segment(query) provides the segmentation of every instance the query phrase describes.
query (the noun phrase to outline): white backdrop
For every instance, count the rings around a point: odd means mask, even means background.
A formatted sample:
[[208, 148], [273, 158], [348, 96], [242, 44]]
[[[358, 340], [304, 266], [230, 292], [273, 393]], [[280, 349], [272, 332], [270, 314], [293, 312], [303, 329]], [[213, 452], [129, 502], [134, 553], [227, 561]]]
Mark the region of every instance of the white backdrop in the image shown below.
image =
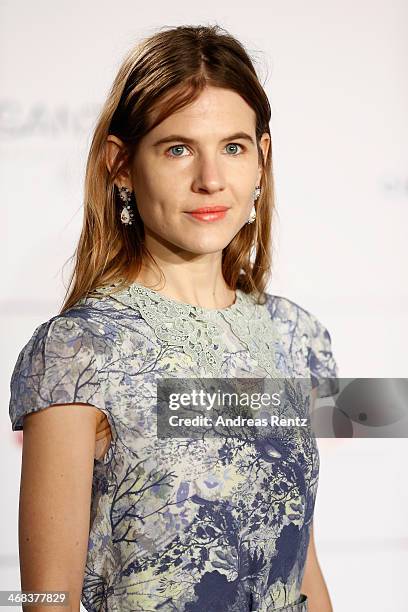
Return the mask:
[[[408, 181], [407, 171], [408, 125], [407, 43], [408, 4], [403, 0], [299, 0], [244, 3], [208, 0], [200, 6], [190, 2], [100, 1], [0, 0], [0, 134], [2, 223], [0, 247], [2, 266], [0, 313], [2, 349], [0, 376], [2, 406], [0, 462], [3, 491], [0, 530], [0, 589], [19, 589], [17, 522], [22, 433], [12, 432], [8, 414], [9, 380], [19, 351], [38, 325], [55, 314], [61, 305], [70, 266], [62, 267], [74, 251], [81, 227], [83, 174], [94, 120], [125, 53], [135, 42], [158, 27], [176, 24], [218, 23], [240, 39], [253, 56], [272, 105], [272, 145], [279, 216], [276, 232], [274, 276], [268, 291], [288, 297], [316, 315], [329, 330], [341, 377], [407, 377], [408, 303], [407, 275]], [[407, 441], [402, 439], [374, 440], [320, 440], [321, 470], [314, 522], [318, 554], [336, 612], [407, 610], [404, 567], [408, 567], [407, 480]]]

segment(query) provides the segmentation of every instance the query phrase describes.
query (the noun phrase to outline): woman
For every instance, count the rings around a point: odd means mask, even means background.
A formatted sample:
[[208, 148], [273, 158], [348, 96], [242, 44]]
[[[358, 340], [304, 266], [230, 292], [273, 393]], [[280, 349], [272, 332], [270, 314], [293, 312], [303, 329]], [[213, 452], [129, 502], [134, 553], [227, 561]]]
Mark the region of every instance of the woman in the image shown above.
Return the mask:
[[84, 225], [77, 250], [71, 290], [60, 313], [38, 327], [20, 354], [12, 376], [10, 410], [13, 430], [24, 429], [20, 503], [19, 534], [22, 590], [69, 590], [72, 610], [78, 610], [80, 598], [87, 611], [153, 610], [193, 612], [256, 611], [327, 612], [332, 609], [314, 547], [312, 518], [317, 486], [319, 458], [314, 437], [297, 443], [286, 437], [266, 440], [239, 436], [193, 439], [157, 436], [157, 383], [162, 379], [307, 377], [320, 397], [336, 392], [336, 366], [327, 329], [308, 311], [286, 298], [265, 292], [271, 269], [270, 253], [273, 194], [269, 103], [244, 46], [218, 26], [186, 26], [158, 31], [133, 49], [122, 64], [97, 123], [88, 160], [85, 184]]

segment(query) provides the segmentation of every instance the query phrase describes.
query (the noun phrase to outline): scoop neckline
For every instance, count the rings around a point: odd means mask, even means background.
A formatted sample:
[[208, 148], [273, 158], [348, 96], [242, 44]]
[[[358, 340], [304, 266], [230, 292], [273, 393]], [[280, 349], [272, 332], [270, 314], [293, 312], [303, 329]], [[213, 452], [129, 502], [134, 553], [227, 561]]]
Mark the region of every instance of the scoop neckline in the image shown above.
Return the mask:
[[180, 301], [165, 295], [156, 290], [145, 286], [137, 281], [133, 281], [126, 290], [128, 290], [132, 293], [138, 293], [140, 292], [146, 294], [151, 298], [155, 298], [163, 302], [167, 302], [173, 305], [195, 311], [205, 313], [223, 313], [232, 311], [239, 307], [243, 300], [244, 294], [239, 288], [235, 288], [235, 301], [227, 307], [221, 308], [207, 308]]

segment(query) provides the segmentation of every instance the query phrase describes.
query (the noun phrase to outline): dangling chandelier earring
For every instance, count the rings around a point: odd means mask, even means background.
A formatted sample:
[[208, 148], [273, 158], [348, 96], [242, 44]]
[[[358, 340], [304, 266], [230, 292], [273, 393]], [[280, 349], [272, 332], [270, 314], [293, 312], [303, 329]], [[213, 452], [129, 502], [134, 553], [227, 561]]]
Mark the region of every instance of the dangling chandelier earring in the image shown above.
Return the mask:
[[134, 213], [131, 209], [131, 205], [130, 204], [132, 197], [133, 192], [126, 187], [122, 186], [118, 188], [119, 190], [119, 195], [124, 204], [120, 216], [121, 222], [125, 225], [131, 225], [134, 218]]
[[[247, 221], [249, 224], [254, 222], [256, 218], [256, 213], [255, 204], [254, 204], [251, 210], [249, 217]], [[257, 186], [254, 191], [253, 196], [254, 203], [257, 199], [258, 199], [261, 193], [261, 191], [260, 186]]]

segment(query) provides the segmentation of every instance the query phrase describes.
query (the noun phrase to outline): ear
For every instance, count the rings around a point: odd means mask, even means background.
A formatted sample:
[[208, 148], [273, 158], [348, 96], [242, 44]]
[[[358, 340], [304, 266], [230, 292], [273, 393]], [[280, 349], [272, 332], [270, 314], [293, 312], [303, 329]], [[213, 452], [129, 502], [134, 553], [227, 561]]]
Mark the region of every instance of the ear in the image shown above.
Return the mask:
[[[266, 161], [270, 144], [270, 136], [266, 131], [262, 136], [259, 144], [261, 148], [263, 156], [263, 165]], [[257, 183], [259, 186], [263, 172], [263, 168], [262, 161], [259, 166], [258, 173], [258, 179]]]
[[[105, 160], [107, 168], [109, 173], [111, 173], [116, 157], [120, 150], [123, 150], [125, 147], [124, 143], [118, 138], [113, 135], [108, 135], [105, 146]], [[115, 178], [115, 183], [118, 187], [121, 186], [125, 186], [132, 190], [132, 186], [131, 181], [129, 170], [127, 166], [123, 165], [120, 170], [117, 174]]]

